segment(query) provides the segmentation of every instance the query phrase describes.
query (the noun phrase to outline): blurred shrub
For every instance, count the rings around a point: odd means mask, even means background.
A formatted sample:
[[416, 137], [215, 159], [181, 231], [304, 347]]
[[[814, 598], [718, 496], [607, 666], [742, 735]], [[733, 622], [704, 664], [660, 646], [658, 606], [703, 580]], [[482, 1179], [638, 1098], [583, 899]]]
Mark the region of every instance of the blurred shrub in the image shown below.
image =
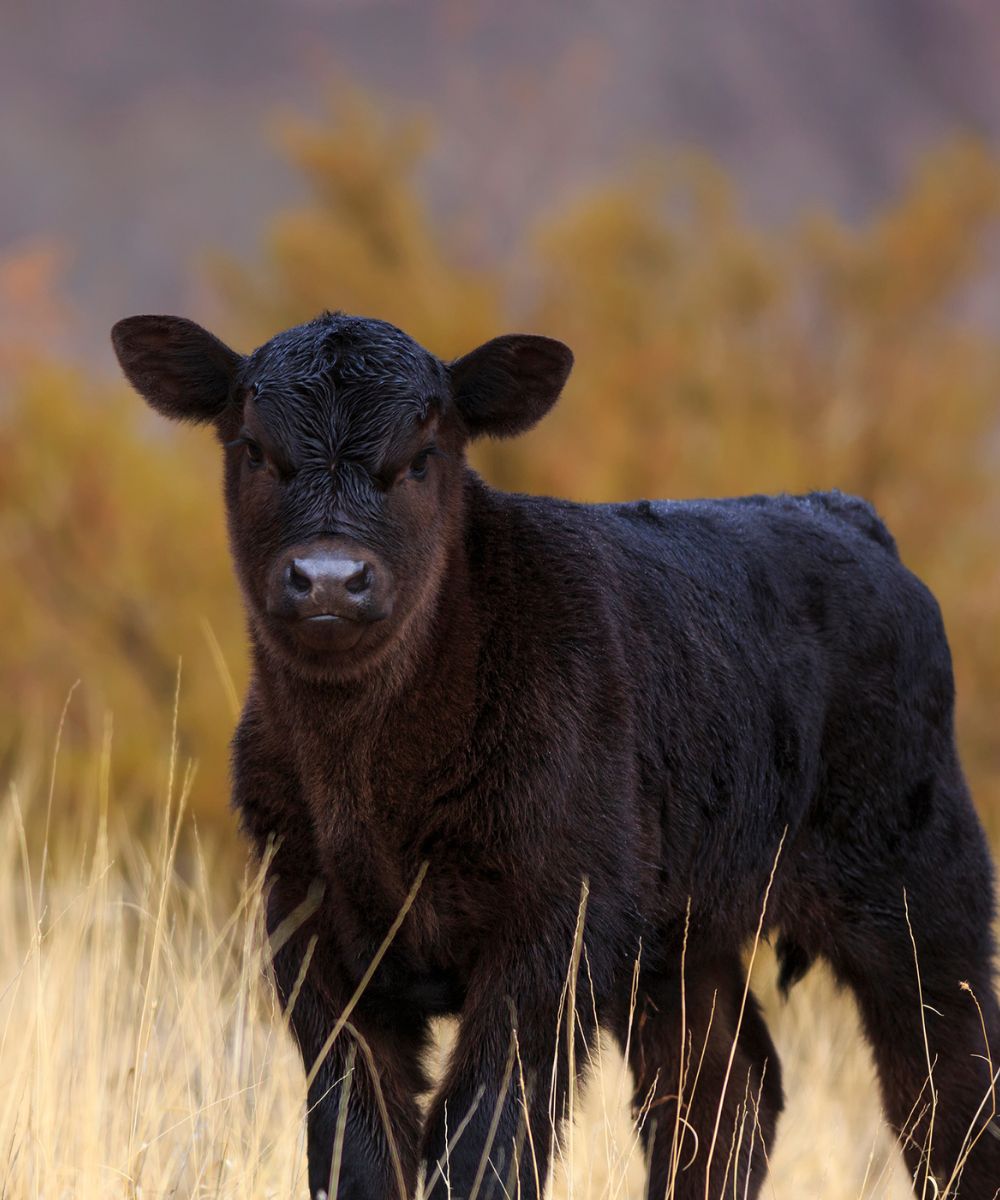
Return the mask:
[[[649, 161], [621, 185], [593, 192], [554, 216], [509, 262], [485, 262], [461, 242], [461, 222], [439, 220], [422, 205], [415, 179], [425, 144], [419, 127], [391, 125], [358, 96], [338, 96], [336, 120], [319, 127], [292, 120], [281, 128], [285, 153], [312, 189], [305, 207], [276, 215], [253, 267], [220, 258], [211, 267], [224, 305], [220, 331], [243, 349], [327, 306], [381, 316], [401, 325], [442, 356], [453, 356], [502, 331], [521, 327], [565, 338], [577, 352], [577, 367], [558, 410], [522, 441], [476, 448], [475, 463], [498, 485], [596, 500], [643, 495], [687, 496], [839, 486], [874, 500], [896, 533], [904, 559], [938, 592], [950, 631], [958, 670], [962, 748], [980, 805], [1000, 835], [1000, 355], [994, 339], [962, 315], [1000, 217], [1000, 166], [979, 145], [958, 143], [929, 158], [899, 200], [859, 228], [816, 214], [790, 230], [768, 231], [748, 225], [720, 171], [696, 157]], [[0, 480], [0, 551], [8, 580], [0, 608], [5, 675], [15, 683], [0, 698], [8, 748], [26, 736], [32, 712], [53, 713], [72, 678], [82, 676], [91, 706], [112, 708], [118, 727], [118, 771], [139, 780], [149, 753], [167, 741], [177, 655], [184, 655], [180, 743], [202, 760], [193, 800], [202, 813], [223, 811], [231, 692], [220, 658], [242, 682], [242, 623], [225, 553], [214, 449], [209, 434], [160, 428], [122, 390], [41, 361], [21, 370], [0, 415], [10, 456]]]
[[100, 741], [106, 712], [114, 717], [116, 782], [123, 793], [148, 799], [162, 792], [179, 671], [178, 745], [182, 756], [202, 758], [197, 794], [201, 810], [225, 812], [226, 736], [234, 716], [233, 694], [219, 655], [242, 677], [243, 625], [236, 589], [229, 576], [218, 488], [212, 485], [218, 470], [210, 436], [190, 430], [163, 432], [130, 394], [89, 381], [81, 373], [39, 362], [21, 371], [12, 397], [0, 410], [7, 455], [0, 481], [0, 561], [6, 583], [0, 591], [0, 647], [5, 685], [0, 701], [3, 748], [12, 761], [21, 761], [25, 740], [51, 739], [64, 698], [76, 678], [83, 683], [69, 710], [63, 765], [68, 772], [94, 757], [87, 749]]

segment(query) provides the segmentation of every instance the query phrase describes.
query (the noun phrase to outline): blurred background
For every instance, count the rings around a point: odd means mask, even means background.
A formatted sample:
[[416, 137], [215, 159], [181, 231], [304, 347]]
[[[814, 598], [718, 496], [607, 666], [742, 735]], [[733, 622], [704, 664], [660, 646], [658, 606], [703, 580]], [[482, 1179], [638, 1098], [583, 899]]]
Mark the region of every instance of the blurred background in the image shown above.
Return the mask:
[[[904, 559], [939, 596], [955, 654], [960, 746], [979, 809], [1000, 851], [1000, 13], [993, 0], [707, 0], [217, 0], [0, 0], [0, 947], [0, 1193], [12, 1196], [302, 1196], [304, 1168], [301, 1075], [265, 984], [267, 953], [228, 807], [227, 746], [246, 680], [243, 616], [227, 558], [217, 451], [210, 433], [160, 421], [123, 384], [108, 343], [112, 322], [135, 312], [181, 312], [246, 351], [288, 325], [336, 307], [397, 322], [444, 358], [508, 330], [547, 332], [574, 347], [577, 365], [559, 407], [524, 439], [476, 449], [476, 466], [497, 485], [594, 500], [842, 487], [873, 500], [894, 531]], [[774, 957], [762, 950], [752, 978], [782, 1056], [788, 1104], [770, 1171], [773, 1195], [874, 1200], [913, 1194], [885, 1127], [853, 1007], [818, 967], [785, 1005], [776, 994]], [[608, 1053], [552, 1191], [555, 1200], [615, 1200], [643, 1194], [642, 1168], [614, 1054]]]
[[181, 312], [244, 350], [328, 306], [391, 319], [443, 357], [517, 328], [559, 336], [575, 349], [578, 364], [557, 412], [526, 438], [477, 450], [477, 465], [494, 484], [591, 500], [841, 487], [873, 500], [896, 534], [904, 559], [940, 597], [956, 658], [961, 746], [981, 814], [1000, 840], [1000, 10], [991, 0], [842, 0], [829, 6], [787, 0], [572, 0], [461, 3], [457, 0], [244, 0], [240, 3], [3, 0], [0, 48], [0, 567], [0, 760], [6, 780], [44, 772], [69, 690], [56, 810], [102, 790], [94, 747], [111, 735], [110, 807], [136, 833], [152, 822], [167, 772], [176, 694], [179, 753], [198, 764], [189, 802], [202, 827], [227, 825], [227, 743], [246, 676], [243, 621], [226, 551], [216, 449], [207, 431], [179, 430], [153, 418], [120, 381], [107, 339], [112, 322], [133, 312]]

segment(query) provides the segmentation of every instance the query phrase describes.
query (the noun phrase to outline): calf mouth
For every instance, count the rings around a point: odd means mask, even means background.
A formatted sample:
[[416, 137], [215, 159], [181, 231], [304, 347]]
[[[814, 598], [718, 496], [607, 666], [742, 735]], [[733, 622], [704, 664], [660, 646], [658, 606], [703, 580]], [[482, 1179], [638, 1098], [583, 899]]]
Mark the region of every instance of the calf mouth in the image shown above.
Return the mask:
[[357, 648], [369, 625], [373, 623], [372, 618], [354, 619], [340, 614], [328, 613], [319, 613], [292, 620], [286, 624], [295, 638], [314, 650], [344, 653]]

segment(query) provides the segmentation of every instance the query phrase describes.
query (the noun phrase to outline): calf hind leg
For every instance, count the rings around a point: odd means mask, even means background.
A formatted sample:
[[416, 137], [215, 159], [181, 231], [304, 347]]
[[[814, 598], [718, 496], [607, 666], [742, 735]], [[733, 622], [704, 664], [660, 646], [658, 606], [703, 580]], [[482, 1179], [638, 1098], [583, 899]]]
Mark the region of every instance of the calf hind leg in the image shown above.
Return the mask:
[[844, 921], [832, 956], [835, 968], [856, 994], [865, 1033], [873, 1047], [886, 1117], [897, 1132], [918, 1195], [923, 1193], [932, 1178], [939, 1194], [966, 1200], [995, 1200], [1000, 1194], [1000, 1012], [994, 991], [992, 922], [993, 914], [992, 873], [983, 834], [962, 793], [957, 795], [948, 837], [922, 843], [919, 866], [889, 881], [878, 871], [879, 893], [868, 898], [853, 896], [849, 921]]
[[686, 966], [683, 1006], [679, 973], [642, 979], [628, 1047], [636, 1087], [635, 1102], [648, 1162], [647, 1200], [697, 1200], [733, 1193], [749, 1200], [757, 1196], [766, 1172], [766, 1161], [783, 1101], [778, 1056], [753, 996], [748, 993], [742, 1013], [745, 979], [738, 957]]
[[900, 1138], [903, 1153], [919, 1194], [929, 1174], [946, 1195], [991, 1200], [1000, 1195], [1000, 1125], [997, 1120], [998, 1099], [997, 1074], [1000, 1069], [1000, 1015], [993, 993], [988, 954], [968, 956], [949, 946], [934, 945], [916, 934], [920, 981], [909, 944], [873, 946], [871, 956], [844, 972], [857, 997], [863, 1025], [874, 1052], [886, 1116]]

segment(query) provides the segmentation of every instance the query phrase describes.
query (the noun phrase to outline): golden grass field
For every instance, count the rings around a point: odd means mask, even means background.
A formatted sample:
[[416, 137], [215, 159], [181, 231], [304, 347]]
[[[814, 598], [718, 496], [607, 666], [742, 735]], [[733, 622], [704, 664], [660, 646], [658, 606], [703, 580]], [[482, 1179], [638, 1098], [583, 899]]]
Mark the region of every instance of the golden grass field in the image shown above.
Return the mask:
[[[108, 1197], [305, 1197], [304, 1080], [298, 1056], [272, 996], [260, 920], [259, 888], [251, 870], [234, 881], [232, 848], [204, 845], [182, 813], [187, 779], [172, 755], [159, 831], [144, 842], [124, 827], [110, 794], [111, 727], [87, 790], [54, 821], [49, 811], [60, 786], [59, 766], [18, 773], [0, 816], [0, 1197], [91, 1200]], [[762, 946], [752, 976], [781, 1054], [787, 1097], [764, 1197], [839, 1200], [912, 1195], [900, 1157], [881, 1119], [869, 1055], [859, 1036], [853, 1005], [818, 968], [782, 1003], [773, 990], [774, 960]], [[551, 1195], [557, 1200], [637, 1199], [643, 1195], [642, 1155], [626, 1103], [629, 1088], [619, 1053], [602, 1042], [557, 1159]], [[442, 1029], [438, 1047], [445, 1054], [449, 1030]]]

